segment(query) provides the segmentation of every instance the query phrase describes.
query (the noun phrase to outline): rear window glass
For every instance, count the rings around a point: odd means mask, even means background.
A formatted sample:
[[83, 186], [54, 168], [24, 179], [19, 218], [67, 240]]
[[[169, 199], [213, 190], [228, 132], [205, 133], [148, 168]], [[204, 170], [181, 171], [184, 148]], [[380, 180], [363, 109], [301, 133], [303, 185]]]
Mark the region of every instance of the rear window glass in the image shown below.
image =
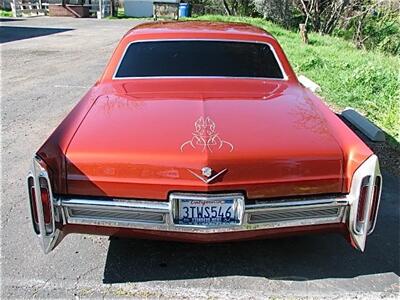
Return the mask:
[[230, 77], [244, 77], [271, 78], [282, 79], [283, 75], [280, 67], [269, 45], [261, 43], [222, 41], [158, 41], [154, 42], [139, 42], [130, 44], [127, 49], [118, 69], [115, 78], [138, 77], [156, 77], [203, 76]]

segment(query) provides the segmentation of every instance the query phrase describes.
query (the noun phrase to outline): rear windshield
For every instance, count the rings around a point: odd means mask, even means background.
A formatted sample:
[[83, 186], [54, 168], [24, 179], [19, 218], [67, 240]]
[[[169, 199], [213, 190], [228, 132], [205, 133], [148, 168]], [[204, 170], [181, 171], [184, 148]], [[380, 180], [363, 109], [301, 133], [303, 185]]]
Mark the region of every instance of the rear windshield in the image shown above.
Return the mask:
[[126, 51], [115, 76], [116, 78], [139, 77], [169, 77], [190, 76], [211, 77], [209, 76], [222, 77], [248, 77], [282, 79], [284, 76], [273, 52], [268, 44], [260, 43], [243, 42], [221, 41], [156, 41], [154, 42], [138, 42], [130, 44]]

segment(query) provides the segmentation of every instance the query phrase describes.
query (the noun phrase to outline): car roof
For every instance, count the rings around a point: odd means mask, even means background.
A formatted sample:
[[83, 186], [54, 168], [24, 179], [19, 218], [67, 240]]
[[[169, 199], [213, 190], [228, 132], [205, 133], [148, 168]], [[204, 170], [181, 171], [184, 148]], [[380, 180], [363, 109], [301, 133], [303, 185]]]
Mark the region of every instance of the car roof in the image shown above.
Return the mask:
[[157, 22], [152, 22], [140, 24], [131, 29], [125, 36], [125, 38], [130, 37], [136, 37], [143, 34], [147, 35], [150, 34], [160, 34], [160, 33], [168, 35], [179, 34], [198, 34], [198, 33], [214, 35], [222, 34], [236, 35], [254, 35], [272, 38], [272, 35], [266, 31], [258, 27], [243, 23], [232, 22], [188, 21], [159, 21]]
[[286, 74], [288, 79], [297, 82], [296, 77], [290, 65], [277, 40], [270, 34], [261, 28], [251, 25], [243, 23], [227, 22], [193, 21], [158, 21], [139, 24], [127, 32], [122, 38], [113, 54], [101, 79], [102, 82], [112, 80], [116, 70], [129, 45], [132, 43], [145, 41], [184, 40], [202, 40], [241, 41], [259, 43], [267, 43], [273, 48]]

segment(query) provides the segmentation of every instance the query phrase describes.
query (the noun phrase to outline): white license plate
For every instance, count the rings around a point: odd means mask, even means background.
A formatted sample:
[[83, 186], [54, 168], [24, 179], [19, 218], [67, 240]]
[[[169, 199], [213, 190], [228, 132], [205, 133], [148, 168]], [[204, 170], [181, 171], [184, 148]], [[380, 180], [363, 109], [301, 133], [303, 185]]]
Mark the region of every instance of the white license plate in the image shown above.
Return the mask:
[[226, 199], [210, 199], [204, 200], [182, 199], [178, 199], [178, 223], [182, 225], [219, 225], [239, 223], [238, 202], [234, 198]]

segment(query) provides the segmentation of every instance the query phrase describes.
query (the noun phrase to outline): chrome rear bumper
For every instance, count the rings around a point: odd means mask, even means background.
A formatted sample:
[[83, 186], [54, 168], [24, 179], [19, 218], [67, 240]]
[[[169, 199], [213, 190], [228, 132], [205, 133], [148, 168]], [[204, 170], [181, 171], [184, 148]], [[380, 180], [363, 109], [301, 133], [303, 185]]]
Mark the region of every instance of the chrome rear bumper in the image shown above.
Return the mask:
[[[243, 200], [243, 210], [239, 223], [222, 226], [197, 226], [176, 224], [173, 218], [176, 214], [175, 195], [171, 194], [169, 202], [151, 201], [125, 200], [116, 199], [112, 200], [70, 199], [60, 199], [56, 201], [56, 208], [60, 210], [64, 224], [75, 224], [152, 230], [197, 233], [213, 233], [239, 231], [311, 225], [340, 223], [345, 222], [346, 210], [349, 203], [346, 196], [323, 198], [271, 201], [260, 201], [254, 204], [245, 205]], [[201, 196], [207, 199], [224, 196], [224, 195], [205, 194]]]

